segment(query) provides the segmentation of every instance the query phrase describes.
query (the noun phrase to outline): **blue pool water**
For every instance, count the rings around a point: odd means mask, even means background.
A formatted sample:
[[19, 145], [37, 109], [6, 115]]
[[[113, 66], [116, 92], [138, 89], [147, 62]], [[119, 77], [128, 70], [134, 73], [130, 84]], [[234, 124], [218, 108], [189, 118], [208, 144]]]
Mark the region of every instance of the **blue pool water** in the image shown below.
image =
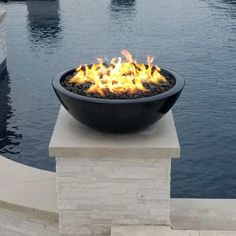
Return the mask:
[[82, 63], [94, 62], [95, 58], [99, 56], [113, 57], [118, 55], [119, 51], [125, 48], [133, 52], [136, 58], [143, 61], [147, 54], [154, 55], [157, 64], [172, 68], [186, 79], [186, 87], [173, 110], [182, 151], [181, 158], [172, 162], [172, 197], [236, 198], [236, 0], [99, 0], [83, 0], [57, 1], [29, 0], [19, 1], [0, 2], [0, 9], [6, 9], [8, 13], [6, 20], [6, 27], [8, 51], [7, 60], [7, 72], [1, 76], [0, 85], [0, 154], [18, 162], [48, 170], [54, 170], [55, 166], [54, 160], [48, 156], [48, 146], [58, 112], [59, 103], [51, 87], [50, 81], [54, 74], [66, 68]]

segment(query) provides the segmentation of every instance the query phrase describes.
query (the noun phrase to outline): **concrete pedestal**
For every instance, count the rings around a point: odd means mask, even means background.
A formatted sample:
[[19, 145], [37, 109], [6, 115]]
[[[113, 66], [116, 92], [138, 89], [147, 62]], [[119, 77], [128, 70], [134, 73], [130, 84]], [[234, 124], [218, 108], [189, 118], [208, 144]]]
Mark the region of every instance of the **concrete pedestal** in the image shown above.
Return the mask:
[[0, 75], [1, 73], [5, 68], [6, 66], [6, 50], [5, 33], [4, 26], [3, 22], [4, 24], [4, 19], [6, 15], [6, 12], [1, 10], [0, 11]]
[[59, 229], [60, 235], [66, 236], [89, 235], [110, 235], [111, 224], [132, 225], [170, 225], [170, 176], [171, 158], [179, 157], [180, 150], [175, 128], [171, 112], [170, 112], [157, 123], [143, 131], [129, 134], [112, 134], [97, 132], [81, 124], [77, 121], [63, 108], [61, 108], [51, 141], [49, 148], [50, 155], [56, 157], [57, 200], [57, 204], [59, 215]]

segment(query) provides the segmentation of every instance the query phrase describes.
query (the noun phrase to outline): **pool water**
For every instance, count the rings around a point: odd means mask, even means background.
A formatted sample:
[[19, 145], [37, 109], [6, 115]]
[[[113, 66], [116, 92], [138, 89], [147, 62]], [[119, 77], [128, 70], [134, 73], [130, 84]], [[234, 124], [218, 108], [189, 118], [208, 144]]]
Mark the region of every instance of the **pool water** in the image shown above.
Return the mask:
[[55, 167], [54, 159], [48, 156], [48, 146], [60, 105], [51, 87], [50, 80], [57, 72], [76, 65], [94, 62], [97, 57], [102, 56], [110, 58], [118, 55], [121, 49], [125, 48], [131, 51], [138, 60], [144, 60], [147, 54], [154, 55], [156, 63], [173, 69], [185, 78], [186, 86], [173, 111], [181, 148], [181, 158], [172, 162], [172, 197], [236, 198], [236, 14], [236, 0], [230, 0], [120, 0], [83, 0], [57, 1], [30, 0], [18, 1], [0, 2], [0, 9], [7, 9], [6, 27], [8, 52], [7, 59], [7, 71], [0, 77], [0, 154], [14, 160], [31, 166], [54, 171]]

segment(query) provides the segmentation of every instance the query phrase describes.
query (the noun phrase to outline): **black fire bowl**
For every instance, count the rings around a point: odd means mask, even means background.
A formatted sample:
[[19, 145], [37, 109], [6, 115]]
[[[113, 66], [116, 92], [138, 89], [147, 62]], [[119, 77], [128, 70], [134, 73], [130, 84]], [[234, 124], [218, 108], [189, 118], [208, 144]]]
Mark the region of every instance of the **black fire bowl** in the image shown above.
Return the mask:
[[64, 79], [75, 72], [75, 68], [66, 70], [56, 75], [52, 81], [53, 88], [62, 105], [66, 108], [73, 117], [82, 123], [97, 130], [105, 132], [124, 133], [140, 130], [145, 128], [157, 121], [172, 108], [180, 94], [184, 86], [184, 79], [174, 72], [168, 69], [162, 68], [161, 73], [167, 75], [175, 80], [175, 84], [174, 87], [167, 91], [158, 95], [133, 99], [108, 99], [88, 97], [76, 94], [65, 89], [61, 84]]

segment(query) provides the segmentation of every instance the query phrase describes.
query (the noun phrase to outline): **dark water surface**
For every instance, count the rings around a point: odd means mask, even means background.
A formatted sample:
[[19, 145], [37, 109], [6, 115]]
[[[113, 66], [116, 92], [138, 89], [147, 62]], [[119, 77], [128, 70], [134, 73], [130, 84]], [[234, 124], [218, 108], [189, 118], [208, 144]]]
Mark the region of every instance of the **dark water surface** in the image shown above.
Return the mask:
[[181, 159], [172, 162], [172, 197], [191, 197], [236, 198], [236, 1], [224, 0], [94, 0], [47, 1], [30, 0], [17, 2], [0, 3], [0, 8], [6, 9], [8, 13], [6, 21], [8, 52], [7, 60], [8, 70], [2, 77], [0, 81], [0, 153], [13, 160], [43, 169], [54, 170], [55, 164], [53, 159], [48, 156], [48, 146], [59, 108], [59, 103], [51, 88], [50, 79], [59, 71], [78, 64], [94, 62], [96, 57], [105, 55], [109, 58], [118, 55], [120, 50], [126, 48], [133, 52], [136, 58], [143, 60], [147, 54], [152, 54], [156, 59], [156, 63], [174, 69], [186, 79], [186, 85], [185, 89], [173, 110], [182, 151]]

